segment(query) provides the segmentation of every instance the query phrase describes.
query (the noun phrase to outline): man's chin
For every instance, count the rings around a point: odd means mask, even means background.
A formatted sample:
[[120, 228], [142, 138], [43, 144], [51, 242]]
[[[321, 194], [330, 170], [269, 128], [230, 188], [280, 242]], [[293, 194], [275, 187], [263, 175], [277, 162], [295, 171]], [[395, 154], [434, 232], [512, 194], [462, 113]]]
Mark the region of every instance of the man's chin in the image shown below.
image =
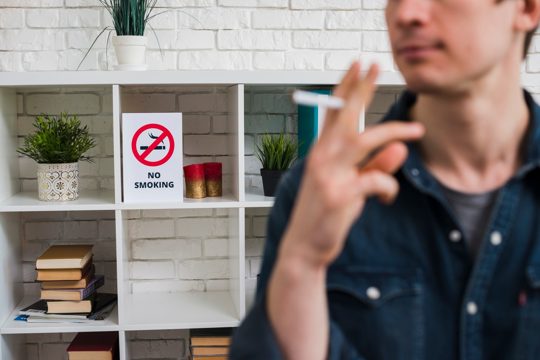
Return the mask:
[[440, 94], [449, 92], [448, 86], [445, 86], [445, 84], [439, 81], [437, 81], [432, 77], [430, 78], [418, 76], [408, 76], [404, 74], [403, 77], [404, 77], [407, 88], [413, 92], [419, 94]]

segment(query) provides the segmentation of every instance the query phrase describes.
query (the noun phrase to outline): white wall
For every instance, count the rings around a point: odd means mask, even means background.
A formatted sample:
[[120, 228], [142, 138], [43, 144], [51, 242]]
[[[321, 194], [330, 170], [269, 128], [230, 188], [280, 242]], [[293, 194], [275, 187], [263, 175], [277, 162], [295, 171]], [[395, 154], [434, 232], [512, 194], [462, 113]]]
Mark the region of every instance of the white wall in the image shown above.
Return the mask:
[[[395, 71], [386, 34], [383, 9], [387, 0], [159, 0], [159, 11], [167, 10], [151, 22], [159, 39], [163, 53], [162, 57], [152, 32], [147, 32], [151, 43], [147, 61], [151, 69], [182, 70], [212, 69], [263, 70], [344, 70], [355, 57], [378, 62], [384, 71]], [[92, 41], [103, 28], [110, 25], [109, 17], [96, 0], [0, 0], [0, 71], [26, 71], [75, 70]], [[84, 164], [81, 170], [84, 189], [112, 189], [112, 107], [108, 90], [103, 88], [87, 89], [60, 88], [56, 89], [21, 91], [18, 96], [19, 136], [28, 133], [34, 115], [43, 111], [58, 112], [68, 106], [82, 115], [83, 122], [88, 124], [99, 145], [92, 153], [96, 160], [94, 164]], [[33, 260], [52, 241], [85, 241], [92, 237], [96, 242], [96, 259], [99, 271], [107, 275], [108, 286], [114, 288], [114, 212], [72, 213], [42, 213], [21, 215], [24, 252], [26, 292], [37, 291], [33, 282]], [[179, 279], [174, 270], [183, 259], [165, 257], [152, 249], [155, 240], [136, 233], [137, 223], [152, 221], [182, 222], [184, 226], [195, 225], [221, 215], [217, 209], [199, 212], [189, 211], [191, 217], [185, 217], [185, 212], [132, 212], [129, 223], [132, 230], [131, 253], [131, 279], [135, 292], [138, 286], [158, 291], [170, 288], [172, 282], [180, 289], [212, 290], [222, 288], [226, 274], [211, 274], [203, 279]], [[283, 89], [246, 89], [246, 186], [260, 190], [259, 165], [254, 155], [254, 144], [264, 131], [297, 133], [296, 115], [289, 103], [283, 103]], [[130, 334], [130, 346], [136, 358], [185, 359], [186, 331], [136, 332]], [[246, 266], [247, 288], [254, 288], [264, 242], [268, 209], [246, 209]], [[73, 334], [28, 335], [29, 358], [42, 360], [62, 357]], [[222, 135], [219, 115], [207, 116], [195, 113], [186, 118], [184, 143], [197, 142], [204, 136]], [[108, 70], [114, 63], [114, 53], [110, 46], [107, 65], [106, 36], [102, 36], [82, 66], [82, 70]], [[379, 92], [369, 112], [368, 120], [376, 120], [395, 99], [397, 89], [385, 89]], [[35, 190], [35, 164], [21, 157], [20, 166], [23, 190]], [[219, 255], [219, 241], [224, 238], [218, 234], [212, 239], [200, 238], [180, 240], [196, 243], [192, 250], [203, 255], [198, 261], [206, 261], [204, 252], [211, 242], [215, 242], [212, 255]], [[536, 36], [529, 56], [522, 70], [533, 73], [540, 70], [540, 37]], [[207, 155], [198, 152], [185, 161], [206, 161]], [[152, 274], [152, 279], [140, 278], [139, 266]], [[152, 263], [174, 263], [172, 273], [165, 268]], [[178, 237], [175, 232], [163, 237], [170, 240]], [[264, 110], [267, 106], [277, 109], [270, 113]], [[226, 156], [220, 158], [213, 156], [213, 160], [226, 161]]]
[[[151, 69], [301, 69], [332, 70], [343, 69], [354, 58], [363, 52], [366, 58], [379, 60], [384, 70], [392, 70], [393, 66], [386, 37], [383, 10], [385, 1], [376, 0], [159, 0], [156, 12], [167, 11], [151, 21], [163, 51], [163, 58], [151, 29], [146, 31], [150, 41], [148, 60]], [[0, 0], [0, 71], [74, 70], [98, 33], [111, 24], [109, 15], [96, 0]], [[105, 48], [107, 36], [102, 36], [84, 63], [83, 69], [107, 69]], [[114, 63], [111, 46], [109, 68]]]

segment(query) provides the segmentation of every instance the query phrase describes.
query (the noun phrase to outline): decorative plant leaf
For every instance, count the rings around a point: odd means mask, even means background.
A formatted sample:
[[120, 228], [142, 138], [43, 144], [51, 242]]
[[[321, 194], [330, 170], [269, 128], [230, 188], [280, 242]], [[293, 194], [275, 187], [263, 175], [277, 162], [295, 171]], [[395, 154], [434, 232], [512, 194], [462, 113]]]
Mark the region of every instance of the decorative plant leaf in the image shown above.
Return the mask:
[[114, 27], [117, 35], [120, 36], [126, 35], [143, 36], [145, 31], [146, 26], [156, 5], [157, 0], [99, 0], [112, 17]]
[[261, 162], [264, 169], [271, 170], [285, 170], [289, 168], [296, 158], [297, 155], [298, 145], [293, 137], [283, 134], [275, 135], [266, 134], [262, 136], [260, 144], [257, 144], [257, 148], [256, 155]]
[[81, 122], [76, 115], [69, 115], [65, 113], [61, 113], [59, 117], [52, 115], [47, 115], [43, 114], [36, 117], [34, 124], [36, 131], [28, 135], [24, 139], [24, 145], [16, 151], [27, 156], [39, 163], [70, 163], [80, 161], [91, 161], [91, 159], [83, 154], [95, 146], [95, 141], [89, 134], [87, 126], [81, 126]]

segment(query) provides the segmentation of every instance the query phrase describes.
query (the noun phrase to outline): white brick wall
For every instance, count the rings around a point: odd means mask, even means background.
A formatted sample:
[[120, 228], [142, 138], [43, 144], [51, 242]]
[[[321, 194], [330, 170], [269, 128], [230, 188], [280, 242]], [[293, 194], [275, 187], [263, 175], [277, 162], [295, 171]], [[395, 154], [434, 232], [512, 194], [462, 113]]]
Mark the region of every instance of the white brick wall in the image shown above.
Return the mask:
[[[345, 70], [353, 59], [360, 57], [365, 62], [377, 61], [383, 71], [395, 71], [387, 37], [383, 11], [387, 0], [159, 0], [159, 9], [168, 11], [152, 21], [163, 51], [163, 57], [152, 34], [148, 33], [150, 42], [147, 61], [151, 69], [312, 70]], [[227, 288], [227, 209], [179, 211], [131, 211], [128, 225], [131, 286], [132, 292], [153, 291], [215, 291]], [[112, 21], [96, 0], [0, 0], [0, 71], [75, 70], [96, 35]], [[220, 87], [203, 89], [179, 89], [143, 92], [132, 89], [130, 111], [184, 111], [184, 163], [191, 163], [215, 160], [224, 162], [225, 186], [230, 183], [231, 157], [227, 148], [226, 91]], [[82, 187], [86, 189], [113, 189], [112, 107], [110, 90], [102, 88], [21, 90], [18, 97], [19, 136], [29, 133], [34, 115], [43, 112], [77, 112], [96, 138], [98, 145], [91, 153], [96, 162], [81, 164]], [[114, 212], [56, 212], [21, 214], [25, 291], [35, 292], [33, 261], [51, 242], [94, 242], [98, 271], [107, 275], [106, 288], [113, 290], [116, 285]], [[256, 192], [263, 192], [258, 170], [260, 166], [254, 155], [255, 145], [262, 133], [297, 132], [297, 117], [284, 88], [248, 87], [246, 95], [246, 130], [245, 143], [246, 187]], [[183, 331], [128, 332], [129, 345], [134, 359], [186, 359], [187, 332]], [[254, 289], [260, 264], [269, 209], [246, 209], [246, 288]], [[27, 335], [28, 359], [65, 359], [65, 349], [75, 334]], [[115, 64], [114, 52], [111, 47], [106, 58], [106, 35], [103, 35], [80, 68], [84, 70], [107, 70]], [[396, 89], [384, 88], [376, 97], [367, 117], [368, 122], [376, 121], [395, 99]], [[35, 191], [35, 164], [31, 160], [20, 158], [21, 190]], [[540, 36], [535, 36], [529, 56], [522, 70], [532, 73], [540, 72]]]

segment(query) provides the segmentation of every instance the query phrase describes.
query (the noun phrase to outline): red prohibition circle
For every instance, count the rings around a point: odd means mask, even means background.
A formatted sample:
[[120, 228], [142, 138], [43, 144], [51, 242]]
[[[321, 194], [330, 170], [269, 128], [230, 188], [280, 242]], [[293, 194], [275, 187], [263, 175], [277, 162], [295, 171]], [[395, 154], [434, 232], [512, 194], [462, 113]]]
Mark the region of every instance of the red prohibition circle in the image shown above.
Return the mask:
[[[153, 167], [162, 165], [168, 161], [171, 157], [174, 151], [175, 146], [174, 139], [171, 133], [168, 129], [163, 126], [159, 124], [146, 124], [136, 131], [133, 137], [131, 147], [132, 145], [132, 151], [136, 159], [144, 165], [153, 166]], [[156, 139], [152, 143], [146, 150], [141, 153], [138, 152], [136, 144], [139, 137], [142, 133], [149, 129], [156, 129], [162, 131], [162, 134]], [[146, 159], [159, 143], [165, 138], [169, 138], [169, 150], [165, 156], [161, 160], [153, 161], [146, 160]]]

